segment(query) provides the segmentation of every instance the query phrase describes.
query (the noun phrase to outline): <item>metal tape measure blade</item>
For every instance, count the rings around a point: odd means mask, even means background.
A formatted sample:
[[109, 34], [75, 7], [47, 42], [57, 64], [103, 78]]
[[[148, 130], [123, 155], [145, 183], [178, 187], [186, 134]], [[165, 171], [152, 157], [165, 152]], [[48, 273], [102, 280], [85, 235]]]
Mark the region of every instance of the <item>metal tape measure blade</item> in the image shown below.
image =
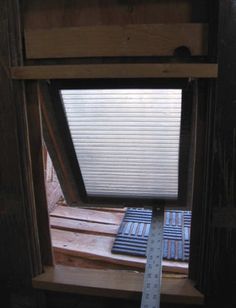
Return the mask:
[[164, 213], [164, 209], [162, 208], [160, 209], [153, 209], [152, 219], [150, 232], [148, 241], [147, 252], [147, 261], [145, 270], [143, 292], [141, 306], [141, 308], [160, 308], [160, 295], [161, 285], [162, 263], [163, 237]]

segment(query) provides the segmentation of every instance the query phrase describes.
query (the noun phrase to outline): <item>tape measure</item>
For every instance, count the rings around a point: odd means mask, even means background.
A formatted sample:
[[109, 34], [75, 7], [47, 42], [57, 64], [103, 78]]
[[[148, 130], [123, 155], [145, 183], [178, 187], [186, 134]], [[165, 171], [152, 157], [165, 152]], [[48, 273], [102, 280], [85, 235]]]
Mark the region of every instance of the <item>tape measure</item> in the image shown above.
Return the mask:
[[153, 209], [151, 227], [148, 240], [147, 251], [147, 261], [145, 269], [143, 291], [142, 295], [141, 308], [159, 308], [160, 306], [161, 277], [162, 273], [162, 262], [163, 240], [163, 236], [164, 214], [164, 209], [163, 207], [159, 209]]

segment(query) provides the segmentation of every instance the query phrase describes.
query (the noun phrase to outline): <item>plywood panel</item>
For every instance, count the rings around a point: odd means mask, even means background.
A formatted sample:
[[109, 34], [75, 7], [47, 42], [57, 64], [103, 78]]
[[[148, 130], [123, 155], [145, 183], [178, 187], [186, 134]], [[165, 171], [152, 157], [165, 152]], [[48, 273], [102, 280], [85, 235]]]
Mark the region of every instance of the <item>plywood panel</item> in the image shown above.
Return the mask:
[[58, 28], [48, 29], [26, 30], [25, 35], [26, 57], [30, 59], [57, 58], [84, 57], [146, 56], [170, 56], [174, 54], [175, 49], [181, 46], [186, 46], [190, 51], [193, 56], [207, 54], [207, 24], [183, 24], [142, 24], [138, 25], [114, 26], [79, 27], [75, 28]]

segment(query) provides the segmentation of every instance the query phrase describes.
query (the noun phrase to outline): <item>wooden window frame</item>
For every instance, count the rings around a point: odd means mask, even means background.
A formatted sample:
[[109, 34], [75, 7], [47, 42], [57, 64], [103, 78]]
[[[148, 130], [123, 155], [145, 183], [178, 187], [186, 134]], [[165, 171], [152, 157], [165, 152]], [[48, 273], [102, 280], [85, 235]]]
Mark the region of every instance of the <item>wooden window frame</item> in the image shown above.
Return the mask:
[[[191, 124], [193, 107], [194, 103], [193, 96], [193, 83], [187, 79], [137, 79], [115, 79], [77, 80], [52, 80], [46, 84], [41, 82], [41, 103], [44, 117], [44, 124], [45, 140], [50, 154], [55, 164], [59, 180], [68, 205], [73, 206], [109, 206], [113, 207], [118, 206], [153, 206], [164, 205], [170, 208], [175, 207], [182, 208], [191, 207], [190, 201], [192, 192], [191, 189], [192, 185], [193, 155], [190, 155], [190, 149], [193, 137]], [[85, 187], [71, 137], [60, 94], [60, 89], [101, 89], [103, 88], [110, 89], [133, 88], [174, 89], [182, 89], [182, 104], [181, 123], [180, 138], [179, 171], [179, 188], [178, 186], [179, 195], [177, 200], [172, 199], [144, 198], [104, 197], [88, 196], [86, 192]], [[72, 194], [68, 194], [68, 178], [70, 183], [73, 183], [70, 188]], [[56, 144], [51, 141], [55, 139], [60, 146], [59, 149]], [[60, 175], [64, 172], [64, 176]], [[49, 137], [51, 131], [51, 136]]]
[[[45, 272], [41, 275], [37, 276], [33, 279], [33, 287], [40, 290], [75, 292], [75, 293], [84, 294], [109, 296], [109, 281], [107, 282], [104, 290], [99, 285], [95, 283], [91, 286], [78, 279], [81, 276], [80, 269], [76, 269], [76, 272], [74, 276], [70, 274], [70, 267], [65, 266], [62, 270], [56, 265], [49, 268], [44, 268]], [[203, 295], [195, 289], [192, 281], [187, 278], [177, 280], [168, 278], [163, 278], [162, 281], [163, 285], [162, 294], [162, 301], [167, 302], [187, 304], [191, 303], [196, 304], [202, 304], [204, 300]], [[54, 121], [51, 113], [45, 113], [45, 99], [49, 104], [51, 101], [50, 94], [48, 90], [48, 85], [50, 81], [46, 82], [32, 81], [26, 81], [25, 85], [28, 89], [26, 96], [26, 100], [33, 100], [41, 123], [44, 127], [44, 138], [46, 130], [49, 138], [53, 137], [54, 131], [48, 132], [45, 128], [50, 120]], [[52, 260], [52, 247], [50, 241], [50, 236], [47, 203], [43, 202], [39, 208], [40, 212], [45, 214], [43, 218], [41, 214], [38, 219], [39, 234], [48, 234], [47, 241], [43, 238], [40, 244], [43, 252], [41, 253]], [[116, 286], [110, 296], [118, 297], [118, 293], [121, 298], [133, 298], [134, 291], [137, 297], [140, 298], [142, 292], [134, 286], [134, 290], [126, 292], [125, 290], [119, 290], [119, 286]], [[39, 167], [36, 152], [32, 152], [32, 163], [38, 171], [40, 176], [43, 176], [43, 169], [41, 165]], [[95, 281], [98, 274], [95, 270], [87, 269], [87, 273], [88, 277], [94, 277]], [[56, 145], [57, 150], [63, 149], [63, 145], [56, 139], [52, 140], [53, 145]], [[38, 133], [36, 137], [37, 141], [42, 140], [42, 130], [37, 127]], [[36, 184], [35, 189], [38, 193], [44, 191], [43, 185], [38, 188]], [[107, 274], [107, 270], [101, 270], [99, 273], [102, 277]], [[51, 265], [52, 261], [48, 261], [43, 260], [43, 265]], [[29, 131], [33, 130], [34, 125], [33, 121], [30, 122]], [[68, 271], [68, 279], [64, 280], [64, 273]], [[130, 272], [122, 271], [125, 278]], [[112, 278], [116, 276], [116, 272], [110, 274]], [[34, 143], [33, 139], [30, 148], [34, 147]], [[138, 279], [142, 281], [141, 273]], [[68, 193], [73, 195], [73, 190]], [[165, 79], [162, 83], [166, 83]], [[42, 112], [42, 119], [41, 116], [41, 110]], [[74, 281], [75, 277], [77, 282]], [[73, 267], [73, 273], [75, 270]]]

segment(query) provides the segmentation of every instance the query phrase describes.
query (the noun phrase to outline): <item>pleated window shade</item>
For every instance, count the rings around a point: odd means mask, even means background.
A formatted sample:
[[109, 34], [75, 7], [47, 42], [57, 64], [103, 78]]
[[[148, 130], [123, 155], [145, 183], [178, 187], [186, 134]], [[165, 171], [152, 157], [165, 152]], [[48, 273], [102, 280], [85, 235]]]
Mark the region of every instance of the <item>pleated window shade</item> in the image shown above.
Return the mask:
[[92, 196], [142, 198], [169, 198], [178, 199], [178, 173], [182, 94], [182, 89], [88, 89], [78, 90], [61, 90], [61, 95], [68, 124], [84, 183], [87, 195]]

